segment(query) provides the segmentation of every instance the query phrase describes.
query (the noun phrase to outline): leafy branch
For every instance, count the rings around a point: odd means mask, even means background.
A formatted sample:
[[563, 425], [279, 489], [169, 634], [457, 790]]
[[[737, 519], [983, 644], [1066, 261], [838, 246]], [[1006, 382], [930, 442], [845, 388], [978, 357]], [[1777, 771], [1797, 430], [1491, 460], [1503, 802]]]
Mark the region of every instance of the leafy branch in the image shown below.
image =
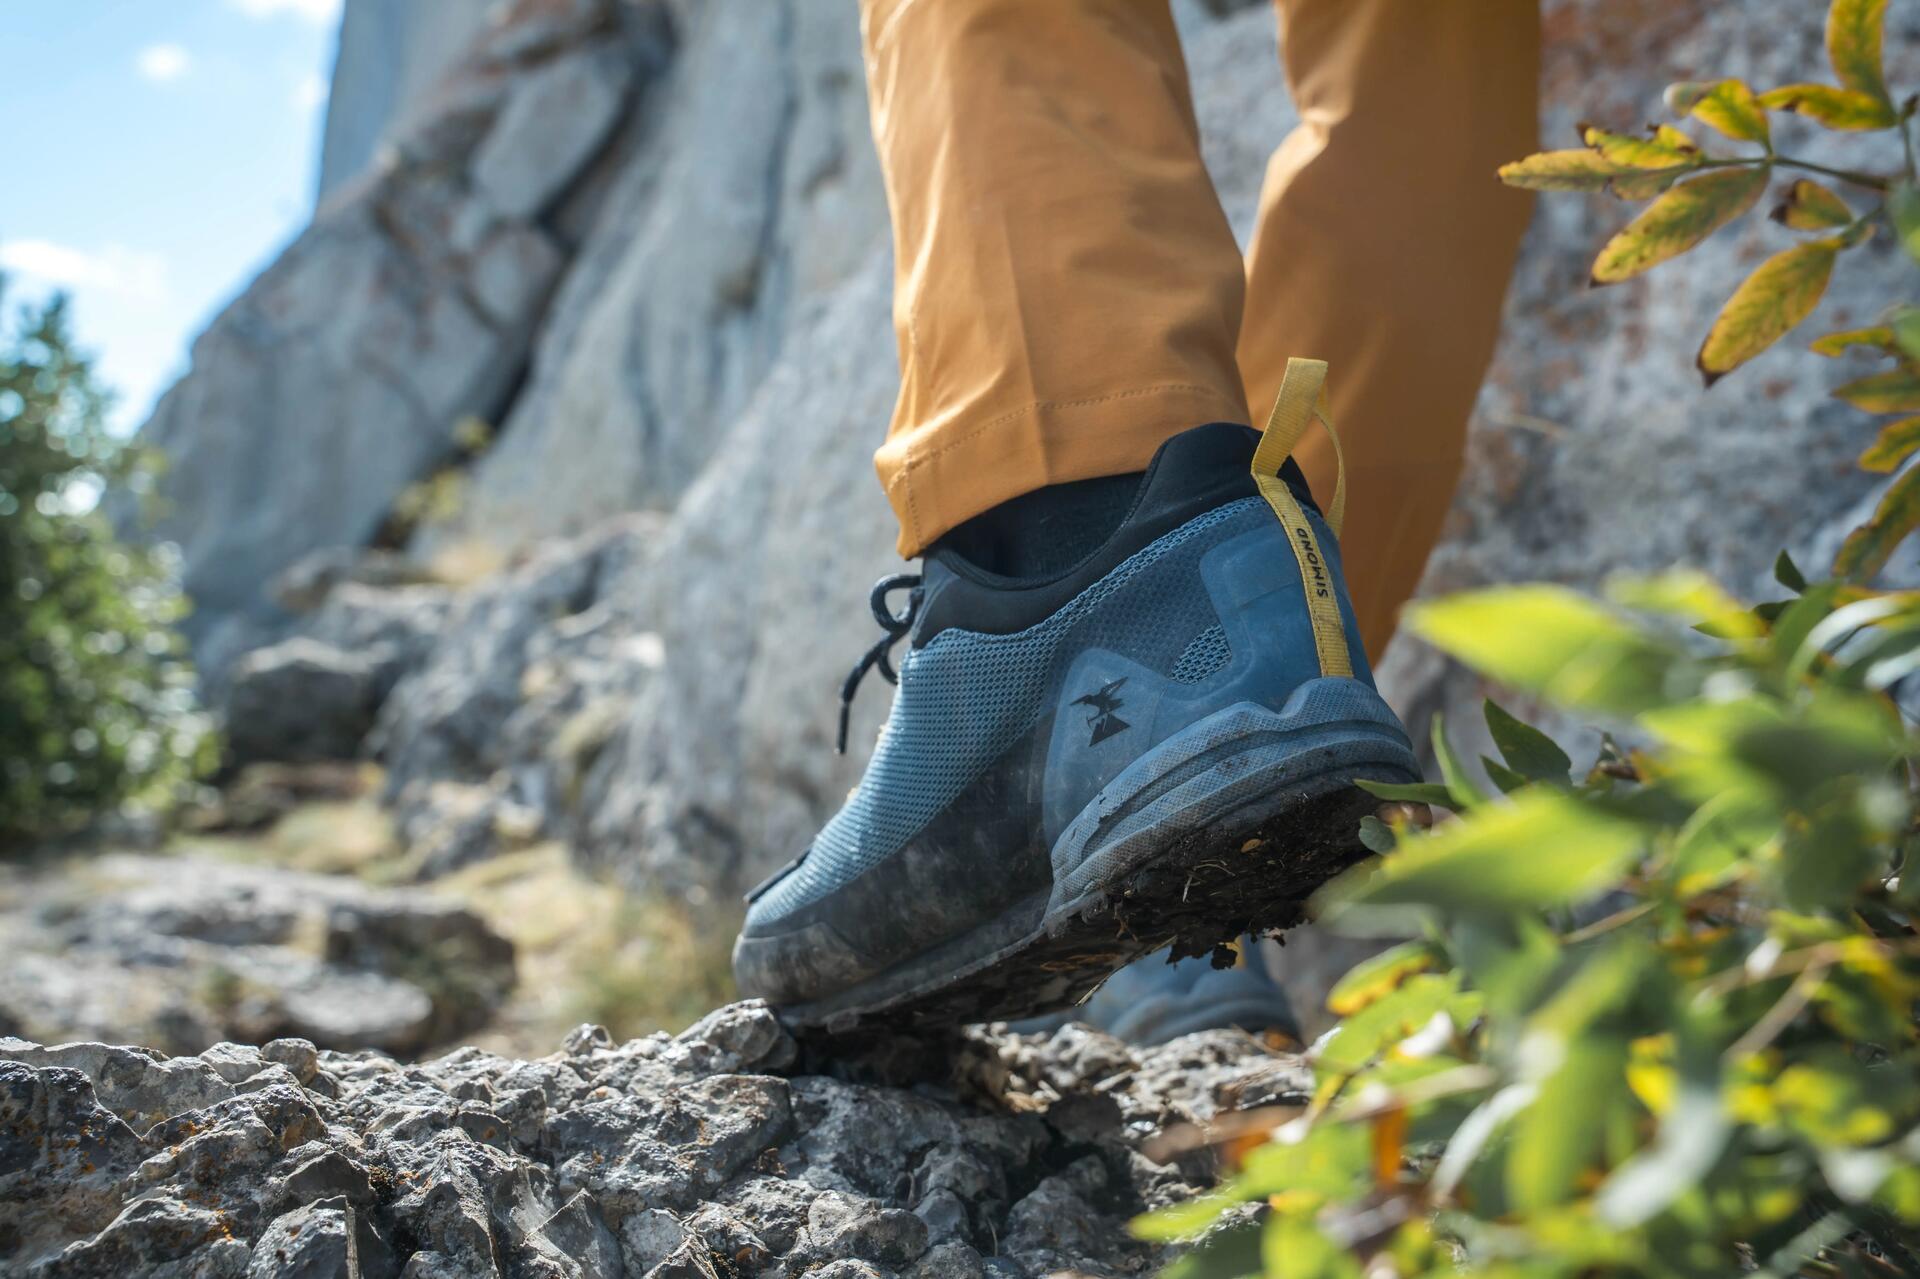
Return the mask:
[[[1896, 104], [1884, 76], [1883, 34], [1886, 0], [1834, 0], [1826, 24], [1826, 50], [1837, 84], [1799, 83], [1757, 92], [1738, 78], [1678, 83], [1666, 90], [1667, 108], [1733, 141], [1759, 148], [1755, 154], [1718, 155], [1675, 124], [1654, 125], [1644, 137], [1582, 124], [1580, 148], [1537, 154], [1501, 167], [1500, 178], [1512, 186], [1536, 190], [1606, 192], [1622, 200], [1652, 202], [1602, 247], [1591, 272], [1593, 285], [1619, 284], [1690, 250], [1756, 207], [1777, 170], [1813, 174], [1866, 192], [1872, 202], [1860, 208], [1812, 177], [1793, 179], [1771, 211], [1776, 223], [1811, 236], [1767, 259], [1733, 292], [1708, 331], [1695, 360], [1708, 386], [1769, 348], [1807, 319], [1822, 299], [1840, 257], [1889, 227], [1910, 260], [1920, 264], [1920, 173], [1916, 172], [1913, 130], [1919, 97]], [[1838, 386], [1834, 395], [1870, 413], [1908, 415], [1884, 424], [1860, 461], [1869, 470], [1892, 471], [1920, 448], [1920, 381], [1920, 307], [1898, 303], [1872, 328], [1824, 335], [1811, 345], [1816, 353], [1834, 357], [1855, 348], [1880, 352], [1894, 367]], [[1847, 169], [1775, 150], [1770, 114], [1796, 114], [1834, 132], [1895, 132], [1899, 140], [1898, 166], [1881, 173]], [[1834, 570], [1854, 579], [1871, 578], [1920, 522], [1920, 480], [1904, 476], [1888, 488], [1872, 518], [1847, 539]]]

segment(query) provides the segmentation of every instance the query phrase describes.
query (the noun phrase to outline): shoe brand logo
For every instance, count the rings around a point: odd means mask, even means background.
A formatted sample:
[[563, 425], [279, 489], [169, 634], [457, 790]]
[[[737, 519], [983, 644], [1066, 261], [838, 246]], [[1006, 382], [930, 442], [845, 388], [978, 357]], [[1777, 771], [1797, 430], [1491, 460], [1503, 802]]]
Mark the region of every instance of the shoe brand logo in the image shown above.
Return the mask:
[[1097, 690], [1074, 700], [1071, 704], [1089, 706], [1087, 722], [1090, 732], [1089, 746], [1095, 745], [1132, 726], [1116, 713], [1125, 703], [1117, 695], [1117, 690], [1128, 681], [1126, 676], [1105, 684]]
[[1310, 529], [1304, 523], [1293, 531], [1301, 544], [1305, 561], [1311, 574], [1310, 588], [1316, 597], [1325, 598], [1330, 595], [1330, 588], [1325, 567]]

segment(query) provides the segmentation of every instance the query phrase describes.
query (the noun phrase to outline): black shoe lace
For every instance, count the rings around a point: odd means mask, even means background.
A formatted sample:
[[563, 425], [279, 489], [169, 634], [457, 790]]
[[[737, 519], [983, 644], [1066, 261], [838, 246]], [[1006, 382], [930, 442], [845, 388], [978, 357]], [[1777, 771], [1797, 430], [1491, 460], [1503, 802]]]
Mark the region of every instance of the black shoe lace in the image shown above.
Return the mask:
[[[877, 666], [888, 683], [898, 685], [898, 676], [891, 663], [890, 654], [893, 647], [911, 631], [924, 598], [921, 575], [916, 574], [897, 574], [880, 579], [871, 589], [869, 603], [874, 619], [886, 634], [870, 648], [848, 674], [841, 687], [838, 731], [836, 753], [845, 754], [853, 699], [864, 676]], [[890, 609], [888, 595], [899, 589], [909, 590], [905, 607], [898, 615]]]

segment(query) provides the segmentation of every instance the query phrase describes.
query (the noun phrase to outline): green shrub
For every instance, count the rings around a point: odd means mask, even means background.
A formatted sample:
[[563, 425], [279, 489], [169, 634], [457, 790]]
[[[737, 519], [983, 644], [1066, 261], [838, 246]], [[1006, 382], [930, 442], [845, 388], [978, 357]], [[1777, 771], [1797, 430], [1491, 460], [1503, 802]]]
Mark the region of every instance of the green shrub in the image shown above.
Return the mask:
[[[1910, 468], [1839, 555], [1836, 579], [1809, 583], [1784, 554], [1776, 569], [1786, 597], [1748, 609], [1701, 576], [1684, 573], [1614, 582], [1604, 603], [1548, 585], [1490, 589], [1411, 608], [1409, 628], [1472, 667], [1543, 701], [1632, 728], [1633, 751], [1608, 744], [1584, 777], [1554, 742], [1489, 703], [1486, 723], [1500, 754], [1479, 782], [1435, 724], [1439, 784], [1373, 787], [1383, 799], [1433, 803], [1459, 814], [1429, 831], [1369, 821], [1363, 836], [1386, 857], [1332, 885], [1319, 907], [1333, 926], [1413, 938], [1349, 973], [1328, 999], [1341, 1024], [1318, 1046], [1311, 1103], [1272, 1117], [1272, 1138], [1245, 1155], [1217, 1194], [1140, 1219], [1143, 1236], [1202, 1241], [1173, 1265], [1178, 1275], [1351, 1279], [1463, 1274], [1525, 1276], [1920, 1275], [1920, 878], [1909, 864], [1920, 850], [1919, 737], [1890, 695], [1920, 664], [1920, 592], [1872, 588], [1868, 580], [1920, 521], [1920, 470]], [[1818, 234], [1770, 260], [1736, 291], [1699, 353], [1709, 382], [1775, 341], [1812, 310], [1837, 256], [1889, 226], [1920, 261], [1920, 204], [1908, 131], [1914, 103], [1896, 106], [1879, 71], [1883, 0], [1837, 0], [1827, 38], [1839, 86], [1800, 85], [1758, 94], [1734, 80], [1674, 87], [1669, 104], [1756, 150], [1719, 158], [1670, 125], [1642, 139], [1587, 129], [1588, 149], [1533, 157], [1502, 172], [1520, 185], [1609, 191], [1655, 203], [1603, 249], [1594, 274], [1606, 283], [1682, 252], [1756, 202], [1775, 168], [1811, 169], [1872, 197], [1865, 213], [1804, 178], [1787, 187], [1778, 220]], [[1872, 412], [1920, 412], [1920, 309], [1896, 306], [1877, 327], [1816, 342], [1826, 353], [1866, 344], [1895, 363], [1835, 393]], [[1766, 112], [1796, 111], [1832, 128], [1899, 131], [1899, 172], [1845, 173], [1774, 153]], [[1920, 417], [1888, 424], [1862, 461], [1889, 471], [1920, 446]]]
[[0, 317], [0, 841], [67, 831], [126, 802], [161, 802], [210, 762], [212, 745], [205, 718], [195, 708], [191, 667], [172, 625], [186, 610], [164, 553], [119, 542], [94, 501], [106, 485], [138, 486], [142, 459], [104, 429], [108, 400], [84, 355], [74, 350], [63, 298], [41, 307], [22, 307], [10, 323]]

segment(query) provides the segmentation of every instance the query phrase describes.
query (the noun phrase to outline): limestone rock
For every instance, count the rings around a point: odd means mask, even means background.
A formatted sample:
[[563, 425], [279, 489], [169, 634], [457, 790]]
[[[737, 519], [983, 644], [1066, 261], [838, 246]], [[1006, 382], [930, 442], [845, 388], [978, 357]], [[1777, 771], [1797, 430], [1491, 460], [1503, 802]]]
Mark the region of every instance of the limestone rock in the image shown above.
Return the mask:
[[319, 187], [321, 199], [365, 170], [398, 118], [414, 106], [484, 26], [492, 0], [346, 0], [322, 143]]
[[[1144, 1088], [1099, 1126], [1057, 1122], [1102, 1081], [1072, 1063], [1123, 1064], [1140, 1079], [1172, 1078], [1162, 1059], [1207, 1060], [1211, 1097], [1290, 1064], [1245, 1037], [1204, 1037], [1137, 1056], [1115, 1042], [1093, 1050], [1083, 1035], [1017, 1040], [982, 1033], [917, 1055], [938, 1068], [889, 1083], [793, 1074], [798, 1049], [763, 1004], [724, 1008], [686, 1033], [615, 1044], [603, 1034], [580, 1035], [541, 1061], [514, 1061], [469, 1049], [407, 1067], [379, 1054], [312, 1053], [310, 1047], [222, 1045], [194, 1059], [77, 1043], [59, 1049], [0, 1039], [0, 1272], [25, 1276], [386, 1276], [532, 1274], [608, 1279], [646, 1275], [910, 1275], [925, 1279], [1036, 1275], [1057, 1269], [1113, 1278], [1150, 1273], [1161, 1256], [1126, 1233], [1126, 1218], [1167, 1193], [1197, 1194], [1212, 1168], [1152, 1165], [1141, 1153], [1159, 1128], [1187, 1117], [1187, 1107]], [[933, 1189], [954, 1211], [948, 1237], [939, 1239], [913, 1205]], [[116, 1116], [106, 1097], [126, 1103], [134, 1056], [145, 1063], [138, 1111]], [[1047, 1104], [1013, 1082], [1043, 1075], [1058, 1087]], [[998, 1092], [976, 1082], [1011, 1061]]]
[[236, 766], [262, 762], [301, 763], [354, 758], [372, 725], [387, 684], [391, 650], [380, 647], [349, 652], [302, 636], [247, 653], [235, 666], [223, 708], [229, 760]]
[[624, 104], [626, 74], [619, 55], [610, 49], [557, 58], [528, 75], [514, 90], [473, 157], [470, 175], [474, 185], [496, 214], [516, 220], [539, 217], [605, 139]]
[[388, 767], [388, 784], [417, 873], [427, 877], [485, 857], [503, 845], [569, 831], [583, 774], [661, 663], [659, 643], [633, 605], [633, 581], [643, 572], [658, 534], [657, 521], [637, 514], [609, 521], [582, 538], [545, 547], [524, 564], [455, 598], [439, 618], [430, 643], [421, 646], [382, 705], [368, 748]]
[[180, 1051], [197, 1051], [223, 1040], [278, 1040], [267, 1057], [162, 1060], [141, 1050], [62, 1048], [34, 1057], [36, 1064], [83, 1069], [96, 1080], [103, 1103], [124, 1117], [150, 1119], [164, 1101], [207, 1104], [230, 1095], [237, 1071], [251, 1075], [270, 1064], [294, 1081], [313, 1076], [312, 1043], [338, 1048], [376, 1047], [405, 1055], [481, 1025], [513, 984], [513, 949], [472, 913], [420, 892], [372, 888], [339, 878], [185, 857], [114, 855], [93, 860], [84, 879], [62, 879], [56, 869], [14, 879], [0, 919], [12, 953], [0, 973], [0, 1028], [43, 1039], [102, 1037], [138, 1039]]
[[[477, 47], [417, 103], [381, 164], [333, 193], [310, 226], [195, 342], [192, 369], [163, 399], [143, 435], [173, 462], [163, 486], [167, 513], [151, 531], [182, 546], [184, 581], [198, 607], [190, 629], [202, 662], [214, 670], [285, 623], [261, 587], [315, 549], [366, 545], [389, 518], [404, 490], [456, 455], [461, 422], [498, 420], [517, 384], [548, 298], [567, 258], [557, 202], [582, 181], [660, 56], [657, 7], [598, 0], [574, 43], [537, 61], [501, 62]], [[547, 21], [544, 4], [521, 3], [505, 9], [491, 35], [502, 39], [517, 22]], [[438, 2], [417, 21], [421, 33], [469, 27]]]

